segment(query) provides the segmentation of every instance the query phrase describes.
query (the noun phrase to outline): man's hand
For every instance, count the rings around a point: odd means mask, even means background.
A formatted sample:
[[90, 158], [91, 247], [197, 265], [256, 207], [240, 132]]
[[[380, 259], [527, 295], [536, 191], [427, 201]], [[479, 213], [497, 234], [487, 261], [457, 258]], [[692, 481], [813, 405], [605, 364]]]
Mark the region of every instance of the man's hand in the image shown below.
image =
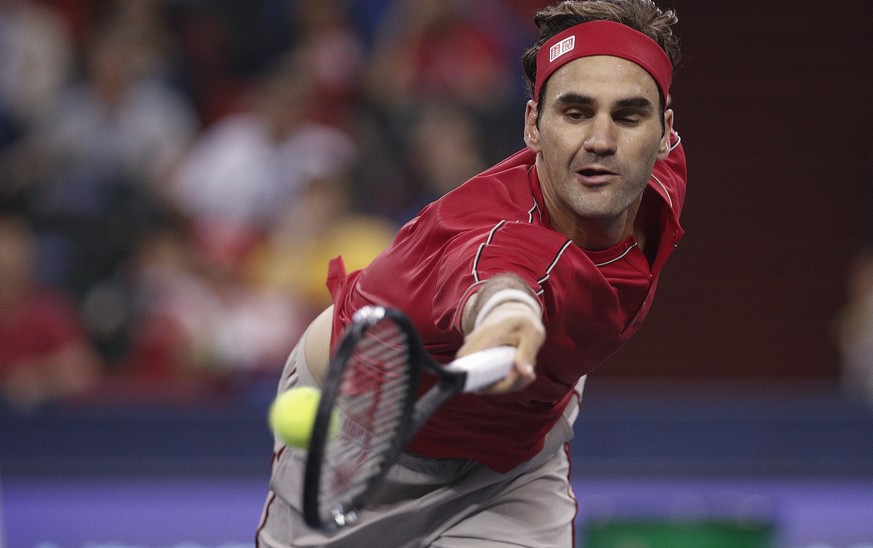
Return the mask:
[[503, 345], [515, 346], [517, 350], [515, 366], [504, 379], [485, 389], [482, 393], [501, 394], [523, 389], [535, 380], [535, 363], [537, 354], [545, 339], [545, 329], [542, 322], [540, 305], [525, 284], [515, 277], [506, 275], [491, 279], [468, 304], [464, 312], [465, 342], [457, 354], [461, 357], [485, 349]]

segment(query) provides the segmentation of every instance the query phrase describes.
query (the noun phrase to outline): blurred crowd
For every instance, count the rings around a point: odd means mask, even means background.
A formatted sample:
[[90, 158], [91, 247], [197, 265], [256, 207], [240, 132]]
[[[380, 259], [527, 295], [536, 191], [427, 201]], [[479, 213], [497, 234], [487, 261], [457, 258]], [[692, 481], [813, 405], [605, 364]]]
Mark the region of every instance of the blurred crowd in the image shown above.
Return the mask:
[[308, 321], [330, 301], [324, 282], [327, 259], [342, 254], [349, 269], [363, 266], [385, 247], [399, 227], [425, 204], [520, 147], [524, 92], [519, 57], [534, 38], [533, 13], [547, 1], [503, 0], [0, 0], [0, 403], [22, 410], [78, 401], [160, 401], [242, 393], [261, 378], [273, 385], [287, 354]]
[[869, 222], [873, 217], [873, 153], [873, 141], [871, 141], [866, 164], [866, 183], [864, 187], [864, 209], [868, 220], [861, 244], [849, 262], [846, 275], [845, 301], [838, 312], [832, 326], [833, 339], [839, 355], [840, 377], [842, 392], [849, 400], [873, 407], [873, 223]]

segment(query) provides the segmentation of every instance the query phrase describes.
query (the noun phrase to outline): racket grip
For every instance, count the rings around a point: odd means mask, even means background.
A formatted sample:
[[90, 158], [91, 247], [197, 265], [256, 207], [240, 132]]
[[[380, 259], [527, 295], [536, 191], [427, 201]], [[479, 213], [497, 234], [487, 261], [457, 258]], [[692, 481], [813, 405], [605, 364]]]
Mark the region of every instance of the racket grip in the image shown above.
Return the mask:
[[510, 346], [501, 346], [477, 352], [457, 359], [445, 366], [446, 370], [457, 373], [465, 373], [467, 377], [461, 392], [474, 392], [503, 379], [513, 366], [517, 349]]

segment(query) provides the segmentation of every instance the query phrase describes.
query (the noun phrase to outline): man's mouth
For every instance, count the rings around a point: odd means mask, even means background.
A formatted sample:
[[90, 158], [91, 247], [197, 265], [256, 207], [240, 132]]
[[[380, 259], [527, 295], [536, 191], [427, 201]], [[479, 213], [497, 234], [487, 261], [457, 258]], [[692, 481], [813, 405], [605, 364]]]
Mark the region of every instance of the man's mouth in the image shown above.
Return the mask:
[[607, 184], [613, 180], [616, 175], [615, 173], [609, 170], [597, 167], [587, 167], [576, 172], [581, 177], [583, 184], [594, 186], [599, 185]]

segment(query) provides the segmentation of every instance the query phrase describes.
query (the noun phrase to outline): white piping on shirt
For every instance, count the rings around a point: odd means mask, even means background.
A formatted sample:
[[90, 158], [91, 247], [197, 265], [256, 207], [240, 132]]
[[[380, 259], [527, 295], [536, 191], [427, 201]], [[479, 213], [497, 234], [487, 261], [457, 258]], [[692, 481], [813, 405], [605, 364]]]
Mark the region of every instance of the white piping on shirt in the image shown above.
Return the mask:
[[622, 253], [618, 256], [614, 258], [604, 262], [595, 264], [596, 267], [602, 267], [619, 260], [626, 256], [634, 247], [638, 247], [638, 243], [635, 242], [631, 245]]
[[472, 272], [475, 282], [478, 283], [481, 281], [478, 274], [478, 263], [485, 247], [490, 244], [497, 230], [506, 224], [507, 220], [502, 220], [493, 227], [485, 241], [478, 248], [473, 264]]

